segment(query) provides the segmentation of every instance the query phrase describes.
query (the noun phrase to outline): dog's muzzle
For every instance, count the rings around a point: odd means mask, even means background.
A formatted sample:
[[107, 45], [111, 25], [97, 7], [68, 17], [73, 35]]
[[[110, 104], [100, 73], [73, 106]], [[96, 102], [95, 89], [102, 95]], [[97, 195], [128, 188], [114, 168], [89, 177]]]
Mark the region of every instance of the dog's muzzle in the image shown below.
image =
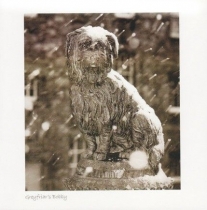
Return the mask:
[[107, 64], [106, 56], [102, 53], [93, 53], [89, 52], [84, 55], [83, 54], [82, 64], [83, 65], [81, 65], [84, 72], [84, 75], [88, 82], [91, 83], [100, 83], [103, 79], [103, 78], [107, 76], [107, 69], [110, 67]]
[[84, 72], [88, 72], [85, 74], [84, 74], [88, 82], [93, 84], [94, 83], [100, 83], [102, 80], [102, 76], [104, 75], [102, 75], [100, 67], [96, 67], [95, 65], [93, 66], [92, 66], [84, 68]]

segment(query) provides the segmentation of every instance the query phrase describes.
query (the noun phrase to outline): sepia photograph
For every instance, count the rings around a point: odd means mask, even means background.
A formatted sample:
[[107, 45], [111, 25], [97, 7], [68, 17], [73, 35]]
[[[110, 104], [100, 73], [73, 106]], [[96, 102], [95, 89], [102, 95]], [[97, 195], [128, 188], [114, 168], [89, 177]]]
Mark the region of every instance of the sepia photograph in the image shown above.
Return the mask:
[[24, 14], [25, 89], [25, 151], [26, 183], [25, 190], [31, 191], [80, 190], [113, 190], [180, 189], [180, 111], [179, 18], [179, 13], [84, 13], [72, 14]]

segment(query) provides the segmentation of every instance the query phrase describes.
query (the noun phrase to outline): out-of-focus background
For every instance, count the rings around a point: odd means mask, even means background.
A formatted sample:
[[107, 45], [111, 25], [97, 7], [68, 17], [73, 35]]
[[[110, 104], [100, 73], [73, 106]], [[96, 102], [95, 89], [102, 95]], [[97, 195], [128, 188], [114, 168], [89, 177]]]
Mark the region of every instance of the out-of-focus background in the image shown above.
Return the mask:
[[85, 142], [73, 119], [69, 105], [69, 98], [68, 87], [69, 83], [64, 52], [66, 34], [85, 25], [100, 26], [114, 33], [118, 38], [120, 45], [119, 54], [119, 58], [114, 61], [114, 69], [121, 73], [126, 79], [136, 87], [141, 95], [150, 106], [154, 108], [156, 113], [160, 119], [164, 130], [165, 144], [165, 154], [162, 160], [162, 167], [167, 176], [172, 176], [175, 180], [175, 189], [180, 189], [180, 121], [179, 58], [179, 19], [178, 14], [172, 13], [119, 13], [102, 14], [94, 13], [92, 14], [29, 14], [25, 15], [24, 35], [25, 37], [25, 124], [26, 190], [65, 190], [62, 180], [73, 175], [81, 154], [86, 147]]

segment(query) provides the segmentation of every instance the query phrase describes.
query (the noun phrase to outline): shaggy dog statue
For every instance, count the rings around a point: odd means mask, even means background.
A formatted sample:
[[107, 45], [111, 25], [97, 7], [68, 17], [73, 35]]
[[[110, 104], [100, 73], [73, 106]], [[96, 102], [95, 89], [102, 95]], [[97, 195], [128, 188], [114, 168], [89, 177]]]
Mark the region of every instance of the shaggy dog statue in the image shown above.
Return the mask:
[[67, 34], [66, 49], [67, 63], [69, 74], [69, 78], [71, 82], [70, 90], [71, 104], [72, 111], [78, 126], [87, 142], [87, 151], [81, 156], [83, 158], [101, 161], [103, 160], [107, 161], [113, 154], [120, 159], [129, 159], [131, 154], [135, 151], [145, 152], [147, 159], [147, 164], [154, 170], [158, 169], [158, 165], [163, 154], [164, 150], [164, 143], [161, 123], [155, 114], [154, 110], [145, 102], [139, 94], [136, 88], [128, 82], [117, 72], [112, 69], [113, 59], [118, 57], [118, 41], [115, 35], [100, 27], [96, 27], [86, 26]]

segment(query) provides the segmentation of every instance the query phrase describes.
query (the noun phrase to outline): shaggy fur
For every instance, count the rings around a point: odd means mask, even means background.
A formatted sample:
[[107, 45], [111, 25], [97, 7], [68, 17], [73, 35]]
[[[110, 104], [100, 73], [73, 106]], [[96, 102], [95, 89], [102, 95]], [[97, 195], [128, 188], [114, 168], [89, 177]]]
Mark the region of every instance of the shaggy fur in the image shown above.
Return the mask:
[[115, 35], [99, 27], [89, 27], [83, 27], [67, 35], [66, 49], [67, 63], [70, 79], [72, 84], [70, 88], [71, 104], [73, 114], [81, 131], [84, 135], [88, 146], [87, 151], [81, 156], [84, 158], [102, 160], [106, 160], [109, 153], [118, 153], [120, 158], [124, 158], [128, 159], [131, 153], [136, 150], [145, 151], [149, 158], [148, 159], [149, 165], [156, 170], [164, 151], [164, 143], [161, 124], [159, 120], [155, 114], [153, 109], [146, 104], [137, 91], [136, 88], [129, 83], [118, 73], [112, 69], [113, 59], [118, 56], [118, 42]]

